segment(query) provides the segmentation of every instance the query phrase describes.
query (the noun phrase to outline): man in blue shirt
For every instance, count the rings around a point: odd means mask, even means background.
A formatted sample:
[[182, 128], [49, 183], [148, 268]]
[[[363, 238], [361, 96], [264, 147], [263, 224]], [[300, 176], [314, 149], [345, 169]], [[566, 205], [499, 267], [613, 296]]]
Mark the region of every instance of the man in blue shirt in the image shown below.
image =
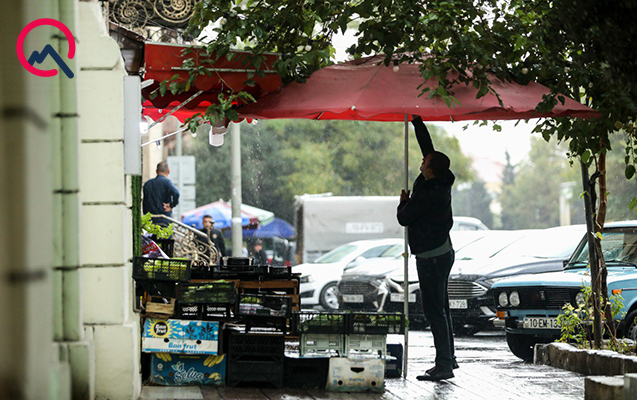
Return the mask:
[[[167, 162], [163, 161], [158, 164], [156, 169], [157, 177], [149, 180], [143, 185], [143, 214], [150, 213], [154, 215], [158, 215], [162, 214], [171, 217], [173, 208], [178, 205], [179, 197], [179, 192], [172, 182], [168, 178], [170, 171]], [[169, 222], [163, 219], [153, 219], [153, 223], [165, 226], [167, 226]]]

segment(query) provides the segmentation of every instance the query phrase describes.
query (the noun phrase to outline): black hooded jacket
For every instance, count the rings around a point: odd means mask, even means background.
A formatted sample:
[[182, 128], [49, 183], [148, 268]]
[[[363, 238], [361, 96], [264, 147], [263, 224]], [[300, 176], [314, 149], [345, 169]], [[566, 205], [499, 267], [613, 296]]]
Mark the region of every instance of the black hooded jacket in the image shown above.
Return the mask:
[[[411, 196], [409, 200], [403, 201], [398, 205], [397, 218], [400, 225], [408, 227], [408, 236], [409, 244], [412, 254], [416, 254], [435, 249], [443, 245], [449, 237], [449, 232], [453, 224], [451, 201], [451, 189], [456, 177], [448, 170], [445, 176], [426, 180], [421, 173], [414, 182]], [[429, 133], [421, 118], [412, 121], [415, 128], [417, 139], [424, 157], [435, 150]]]

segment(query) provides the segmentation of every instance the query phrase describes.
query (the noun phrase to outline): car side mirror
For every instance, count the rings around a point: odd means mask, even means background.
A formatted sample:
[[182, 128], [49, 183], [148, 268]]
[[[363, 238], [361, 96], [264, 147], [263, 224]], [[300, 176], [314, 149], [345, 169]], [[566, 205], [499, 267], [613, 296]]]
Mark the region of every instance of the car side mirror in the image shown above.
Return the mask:
[[562, 263], [563, 263], [563, 268], [564, 268], [568, 265], [569, 261], [569, 259], [564, 259]]
[[357, 266], [361, 263], [366, 260], [366, 258], [362, 256], [360, 256], [358, 257], [349, 263], [344, 267], [344, 271], [345, 270], [351, 269]]

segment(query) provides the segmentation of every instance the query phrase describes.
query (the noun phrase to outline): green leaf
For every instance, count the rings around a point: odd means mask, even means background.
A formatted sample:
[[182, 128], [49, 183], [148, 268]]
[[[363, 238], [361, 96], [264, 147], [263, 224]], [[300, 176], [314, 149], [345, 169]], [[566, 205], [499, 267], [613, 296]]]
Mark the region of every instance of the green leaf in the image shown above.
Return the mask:
[[587, 150], [581, 155], [581, 159], [584, 164], [588, 164], [591, 154], [589, 150]]
[[625, 173], [626, 179], [630, 179], [634, 176], [635, 172], [635, 166], [633, 165], [628, 165], [627, 167], [626, 165]]
[[167, 87], [164, 81], [160, 85], [159, 90], [160, 94], [162, 97], [166, 94], [167, 88]]
[[629, 207], [631, 210], [636, 208], [637, 206], [637, 198], [634, 198], [630, 201], [629, 206]]

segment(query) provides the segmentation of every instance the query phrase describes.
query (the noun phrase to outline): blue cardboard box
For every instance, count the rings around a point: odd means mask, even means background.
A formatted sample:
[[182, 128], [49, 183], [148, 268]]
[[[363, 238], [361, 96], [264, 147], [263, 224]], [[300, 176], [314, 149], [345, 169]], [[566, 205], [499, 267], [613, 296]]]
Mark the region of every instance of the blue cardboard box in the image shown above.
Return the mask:
[[167, 320], [148, 318], [144, 324], [142, 343], [142, 351], [149, 353], [156, 353], [161, 352], [170, 353], [193, 354], [203, 354], [216, 355], [219, 351], [219, 323], [216, 321], [195, 321], [171, 319]]
[[189, 355], [162, 353], [153, 353], [151, 359], [151, 379], [155, 384], [172, 386], [175, 385], [204, 385], [225, 386], [226, 376], [226, 359], [225, 355]]

